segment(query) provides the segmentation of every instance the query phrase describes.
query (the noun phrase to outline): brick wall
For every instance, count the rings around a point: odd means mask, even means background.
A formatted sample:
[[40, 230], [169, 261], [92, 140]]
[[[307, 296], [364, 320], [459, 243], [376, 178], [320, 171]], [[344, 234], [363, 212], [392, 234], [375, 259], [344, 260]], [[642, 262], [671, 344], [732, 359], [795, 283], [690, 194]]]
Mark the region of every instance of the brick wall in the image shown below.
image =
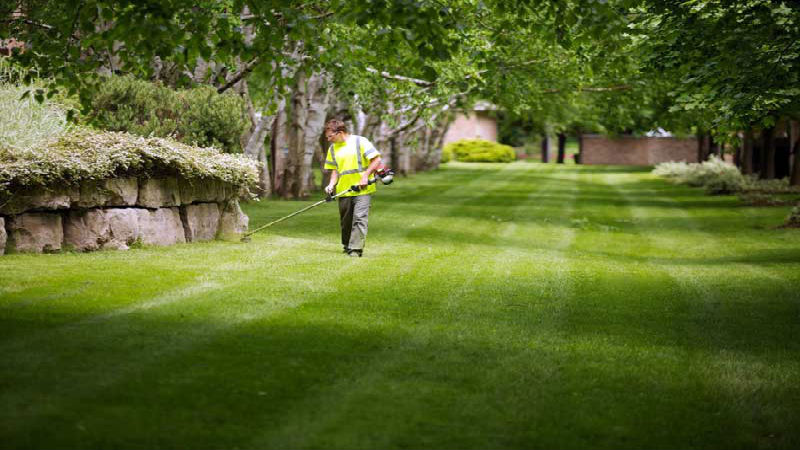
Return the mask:
[[674, 161], [697, 162], [698, 152], [698, 141], [694, 138], [654, 137], [635, 137], [629, 136], [611, 137], [600, 135], [584, 135], [581, 137], [580, 160], [582, 164], [644, 165], [653, 165], [661, 162]]
[[474, 111], [467, 115], [459, 114], [449, 128], [444, 138], [443, 144], [445, 144], [463, 139], [473, 139], [478, 138], [490, 141], [496, 142], [498, 133], [496, 120], [490, 117], [486, 112], [480, 111]]

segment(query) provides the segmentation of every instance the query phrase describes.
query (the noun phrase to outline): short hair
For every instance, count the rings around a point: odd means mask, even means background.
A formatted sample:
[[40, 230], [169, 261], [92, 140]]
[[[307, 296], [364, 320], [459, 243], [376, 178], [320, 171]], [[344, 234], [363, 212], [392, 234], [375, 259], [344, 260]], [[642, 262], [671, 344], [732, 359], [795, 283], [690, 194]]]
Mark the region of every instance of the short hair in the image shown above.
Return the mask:
[[342, 132], [346, 133], [347, 131], [346, 125], [340, 120], [336, 119], [332, 119], [327, 122], [325, 126], [325, 131], [330, 131], [336, 133]]

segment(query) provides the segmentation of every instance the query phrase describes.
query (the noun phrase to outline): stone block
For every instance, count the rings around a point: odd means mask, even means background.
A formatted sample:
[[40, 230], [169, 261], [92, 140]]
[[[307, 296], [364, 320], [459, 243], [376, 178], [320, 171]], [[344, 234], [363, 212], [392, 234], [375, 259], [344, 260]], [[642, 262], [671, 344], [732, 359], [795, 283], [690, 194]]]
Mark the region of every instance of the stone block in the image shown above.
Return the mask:
[[135, 178], [114, 178], [81, 183], [79, 197], [73, 205], [83, 208], [88, 208], [100, 206], [131, 206], [135, 205], [138, 197], [138, 180]]
[[79, 251], [92, 251], [100, 249], [104, 243], [108, 241], [108, 221], [104, 211], [99, 209], [83, 211], [72, 211], [65, 217], [64, 228], [64, 244], [69, 248]]
[[237, 200], [232, 200], [225, 203], [222, 208], [222, 212], [220, 218], [219, 228], [217, 234], [217, 238], [228, 240], [235, 240], [241, 237], [242, 234], [247, 231], [249, 219], [242, 211]]
[[95, 209], [84, 211], [71, 211], [67, 217], [64, 226], [64, 243], [77, 251], [92, 251], [100, 249], [112, 249], [125, 250], [139, 238], [139, 211], [147, 213], [146, 209], [125, 208], [115, 209]]
[[17, 252], [32, 253], [53, 252], [61, 250], [63, 239], [62, 217], [57, 213], [25, 213], [9, 218], [8, 231], [8, 250]]
[[138, 210], [139, 236], [143, 244], [165, 246], [186, 242], [185, 234], [180, 216], [179, 210], [176, 206], [171, 208], [161, 208], [153, 211], [147, 210]]
[[217, 202], [221, 203], [235, 198], [238, 194], [230, 184], [218, 180], [197, 178], [195, 179], [185, 179], [181, 178], [178, 182], [179, 186], [180, 197], [183, 204], [188, 204], [202, 202]]
[[148, 179], [140, 179], [139, 182], [137, 205], [149, 208], [157, 208], [175, 206], [181, 206], [181, 200], [179, 190], [178, 181], [176, 177], [168, 177], [170, 178]]
[[2, 217], [0, 217], [0, 255], [3, 255], [5, 251], [6, 242], [7, 240], [7, 236], [5, 228], [5, 219]]
[[109, 239], [103, 246], [103, 248], [118, 249], [127, 250], [128, 246], [140, 239], [141, 234], [139, 220], [140, 215], [139, 211], [148, 212], [148, 210], [133, 208], [115, 208], [105, 210], [108, 226]]
[[181, 207], [181, 217], [187, 242], [206, 241], [215, 239], [219, 227], [220, 215], [220, 210], [217, 203], [200, 203]]
[[0, 213], [11, 215], [19, 214], [30, 211], [68, 209], [74, 199], [78, 197], [78, 192], [76, 188], [69, 187], [57, 188], [41, 188], [33, 188], [12, 194], [8, 201], [0, 208]]

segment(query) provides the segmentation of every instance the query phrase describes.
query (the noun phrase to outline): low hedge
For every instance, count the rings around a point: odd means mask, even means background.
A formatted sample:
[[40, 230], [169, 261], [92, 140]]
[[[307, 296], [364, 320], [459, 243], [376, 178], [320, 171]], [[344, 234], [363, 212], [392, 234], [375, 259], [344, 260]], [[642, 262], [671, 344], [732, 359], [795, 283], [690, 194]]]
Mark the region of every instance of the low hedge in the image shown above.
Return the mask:
[[249, 125], [246, 115], [246, 106], [241, 97], [231, 92], [219, 95], [212, 86], [201, 86], [189, 89], [175, 90], [161, 84], [137, 79], [130, 76], [112, 76], [99, 86], [98, 90], [92, 94], [91, 101], [92, 110], [86, 117], [94, 127], [112, 131], [124, 131], [143, 136], [171, 137], [183, 143], [205, 147], [220, 147], [224, 152], [231, 153], [241, 152], [240, 138]]
[[0, 147], [0, 199], [20, 188], [34, 186], [50, 186], [62, 184], [75, 184], [88, 180], [95, 180], [127, 175], [147, 177], [176, 172], [186, 178], [214, 178], [248, 190], [255, 186], [258, 180], [257, 162], [243, 155], [223, 154], [218, 149], [191, 146], [166, 138], [136, 136], [128, 133], [96, 131], [88, 128], [75, 127], [55, 139], [39, 146], [25, 149], [15, 149], [8, 147]]
[[467, 139], [449, 143], [443, 148], [442, 157], [442, 162], [446, 162], [453, 160], [464, 162], [510, 162], [516, 159], [516, 154], [513, 148], [508, 146], [493, 142], [480, 139]]

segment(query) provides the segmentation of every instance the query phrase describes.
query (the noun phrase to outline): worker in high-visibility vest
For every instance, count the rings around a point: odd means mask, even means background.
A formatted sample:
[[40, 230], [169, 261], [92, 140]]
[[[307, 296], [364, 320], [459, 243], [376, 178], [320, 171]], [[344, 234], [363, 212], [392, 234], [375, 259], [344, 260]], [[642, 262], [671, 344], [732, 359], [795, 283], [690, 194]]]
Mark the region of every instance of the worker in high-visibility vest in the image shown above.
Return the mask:
[[324, 189], [329, 195], [338, 194], [356, 184], [361, 190], [346, 194], [338, 198], [342, 242], [345, 254], [354, 257], [362, 257], [367, 231], [371, 196], [376, 190], [375, 183], [370, 184], [373, 174], [381, 164], [380, 154], [371, 142], [366, 138], [348, 133], [345, 125], [342, 121], [334, 119], [326, 123], [325, 130], [325, 138], [330, 144], [324, 168], [331, 170], [330, 184]]

